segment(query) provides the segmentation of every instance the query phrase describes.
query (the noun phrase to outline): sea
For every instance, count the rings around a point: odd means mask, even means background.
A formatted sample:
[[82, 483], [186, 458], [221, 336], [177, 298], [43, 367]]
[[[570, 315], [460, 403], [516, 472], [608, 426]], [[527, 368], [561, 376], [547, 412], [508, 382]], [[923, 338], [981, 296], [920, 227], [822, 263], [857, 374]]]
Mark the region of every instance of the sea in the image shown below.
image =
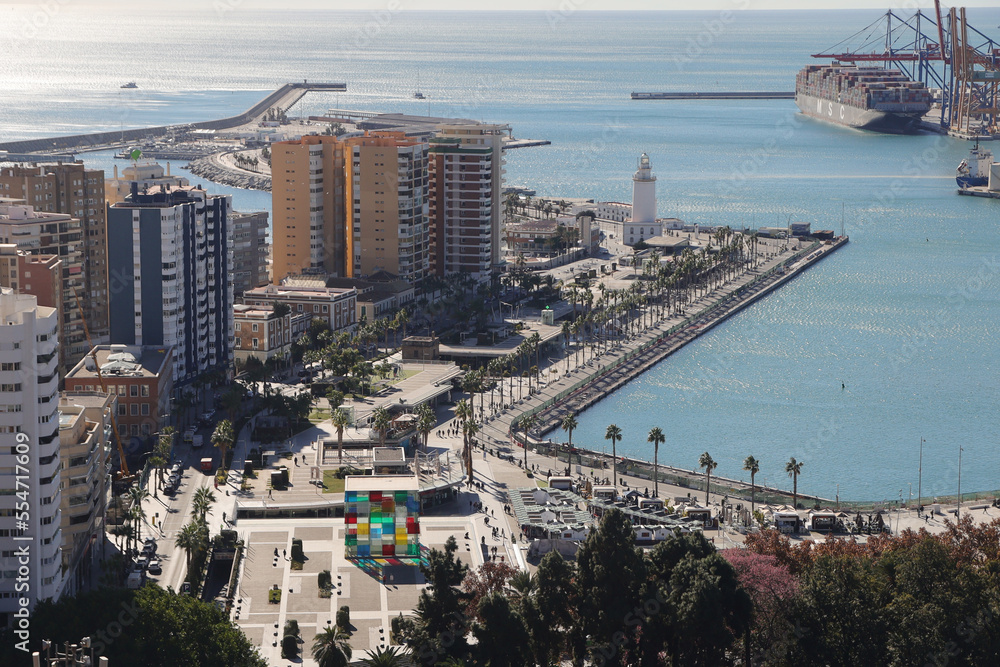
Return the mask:
[[[589, 12], [582, 1], [539, 12], [414, 12], [395, 0], [376, 12], [267, 12], [242, 9], [239, 0], [207, 2], [202, 11], [110, 11], [58, 0], [42, 5], [0, 5], [0, 24], [8, 27], [0, 63], [0, 141], [206, 120], [241, 112], [286, 81], [344, 81], [348, 92], [308, 95], [289, 113], [308, 116], [336, 108], [459, 117], [510, 124], [515, 137], [551, 140], [551, 146], [514, 150], [507, 155], [506, 182], [553, 196], [630, 201], [632, 173], [640, 153], [649, 153], [657, 180], [658, 213], [698, 224], [753, 228], [803, 222], [850, 235], [851, 244], [580, 414], [573, 442], [600, 450], [608, 423], [622, 427], [621, 454], [652, 459], [647, 431], [659, 425], [667, 436], [659, 461], [694, 470], [705, 450], [720, 464], [715, 474], [749, 481], [741, 462], [750, 454], [760, 461], [759, 483], [791, 489], [784, 467], [791, 456], [803, 462], [798, 490], [830, 498], [895, 501], [949, 495], [964, 491], [1000, 489], [1000, 201], [956, 196], [955, 168], [971, 147], [966, 141], [934, 135], [894, 136], [857, 131], [803, 117], [791, 101], [632, 101], [631, 91], [793, 90], [796, 71], [852, 35], [878, 40], [880, 11], [750, 11], [742, 1], [721, 12]], [[211, 185], [215, 192], [231, 193], [237, 210], [270, 210], [270, 194]], [[996, 39], [1000, 9], [970, 9], [969, 21]], [[81, 156], [109, 173], [116, 160], [105, 152]]]

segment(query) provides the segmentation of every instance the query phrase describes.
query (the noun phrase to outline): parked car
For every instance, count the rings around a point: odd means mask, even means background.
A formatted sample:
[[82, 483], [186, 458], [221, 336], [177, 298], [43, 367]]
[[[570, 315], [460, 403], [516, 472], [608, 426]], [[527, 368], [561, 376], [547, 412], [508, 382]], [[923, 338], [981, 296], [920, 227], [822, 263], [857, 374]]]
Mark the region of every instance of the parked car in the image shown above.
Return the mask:
[[195, 429], [189, 427], [184, 433], [183, 439], [185, 443], [190, 443], [193, 441], [195, 433]]
[[147, 571], [149, 574], [160, 575], [162, 572], [161, 564], [159, 559], [153, 559], [148, 562]]
[[157, 547], [156, 539], [148, 538], [143, 542], [142, 554], [152, 557], [152, 555], [156, 553]]
[[137, 568], [144, 570], [147, 568], [150, 558], [148, 554], [142, 553], [137, 557], [135, 564]]
[[183, 467], [182, 463], [176, 461], [171, 468], [171, 475], [177, 475], [179, 476]]

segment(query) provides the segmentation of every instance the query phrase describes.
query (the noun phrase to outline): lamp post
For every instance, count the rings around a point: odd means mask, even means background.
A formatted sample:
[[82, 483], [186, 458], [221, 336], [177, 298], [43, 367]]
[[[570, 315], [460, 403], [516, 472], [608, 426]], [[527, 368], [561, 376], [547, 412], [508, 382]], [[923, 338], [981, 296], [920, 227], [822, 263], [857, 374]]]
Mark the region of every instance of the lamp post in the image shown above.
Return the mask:
[[957, 502], [956, 519], [956, 523], [960, 520], [961, 499], [961, 477], [962, 457], [962, 453], [963, 449], [960, 445], [959, 454], [958, 483], [958, 495]]
[[918, 506], [922, 506], [922, 447], [925, 441], [921, 436], [920, 441], [920, 450], [918, 466]]

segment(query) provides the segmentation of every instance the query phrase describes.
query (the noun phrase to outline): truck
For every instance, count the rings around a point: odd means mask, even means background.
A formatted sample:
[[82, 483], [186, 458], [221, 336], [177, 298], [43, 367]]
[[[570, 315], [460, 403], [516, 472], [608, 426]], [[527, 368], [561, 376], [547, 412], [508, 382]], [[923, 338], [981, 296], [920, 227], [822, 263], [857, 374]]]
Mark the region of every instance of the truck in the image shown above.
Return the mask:
[[185, 443], [189, 443], [193, 442], [195, 434], [195, 430], [192, 428], [188, 428], [184, 433], [183, 440]]
[[211, 472], [213, 467], [213, 458], [202, 458], [200, 461], [200, 469], [204, 472]]
[[146, 577], [144, 570], [140, 567], [135, 567], [129, 574], [127, 580], [127, 588], [131, 590], [136, 590], [142, 586]]
[[204, 436], [200, 434], [194, 434], [192, 442], [192, 448], [199, 448], [203, 446], [204, 442]]

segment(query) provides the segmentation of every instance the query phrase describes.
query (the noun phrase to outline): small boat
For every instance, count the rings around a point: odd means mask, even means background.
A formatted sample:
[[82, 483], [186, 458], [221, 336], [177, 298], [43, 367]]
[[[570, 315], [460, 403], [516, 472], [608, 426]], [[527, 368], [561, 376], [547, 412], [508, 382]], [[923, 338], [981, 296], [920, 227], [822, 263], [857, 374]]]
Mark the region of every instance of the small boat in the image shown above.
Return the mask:
[[125, 89], [134, 89], [138, 88], [136, 82], [132, 81], [127, 83], [120, 86], [120, 88]]
[[425, 98], [424, 94], [420, 91], [419, 90], [413, 93], [414, 100], [415, 99], [421, 100], [425, 99]]
[[980, 148], [977, 141], [968, 158], [962, 161], [956, 171], [956, 181], [961, 189], [972, 187], [981, 187], [988, 186], [991, 166], [993, 162], [993, 153], [988, 149]]

